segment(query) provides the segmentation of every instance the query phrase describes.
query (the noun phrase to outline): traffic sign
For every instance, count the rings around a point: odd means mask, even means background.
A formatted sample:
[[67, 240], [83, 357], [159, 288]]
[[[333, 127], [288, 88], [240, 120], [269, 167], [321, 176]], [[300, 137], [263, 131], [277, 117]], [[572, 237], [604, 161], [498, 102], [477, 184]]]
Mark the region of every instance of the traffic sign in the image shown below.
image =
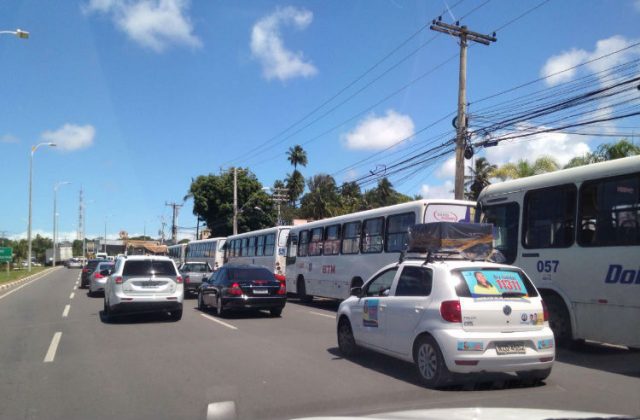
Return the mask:
[[10, 262], [12, 259], [12, 248], [8, 247], [0, 247], [0, 262]]

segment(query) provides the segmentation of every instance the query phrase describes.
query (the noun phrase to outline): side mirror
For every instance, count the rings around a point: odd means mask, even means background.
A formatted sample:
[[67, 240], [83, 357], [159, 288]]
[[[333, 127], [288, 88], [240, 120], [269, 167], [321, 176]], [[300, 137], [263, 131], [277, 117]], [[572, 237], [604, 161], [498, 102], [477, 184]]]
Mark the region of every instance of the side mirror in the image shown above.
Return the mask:
[[362, 293], [362, 287], [353, 287], [355, 288], [351, 288], [350, 293], [351, 296], [361, 297]]

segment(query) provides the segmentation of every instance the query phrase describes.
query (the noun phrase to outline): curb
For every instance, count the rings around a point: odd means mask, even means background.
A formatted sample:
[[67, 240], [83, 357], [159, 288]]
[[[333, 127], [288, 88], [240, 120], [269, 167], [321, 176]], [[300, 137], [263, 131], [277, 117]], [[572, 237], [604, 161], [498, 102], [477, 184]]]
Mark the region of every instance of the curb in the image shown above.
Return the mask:
[[[53, 268], [49, 268], [38, 273], [25, 277], [25, 278], [0, 285], [0, 290], [3, 290], [11, 288], [15, 286], [33, 279], [41, 275], [47, 274], [53, 270]], [[61, 267], [57, 267], [54, 269], [58, 269]]]

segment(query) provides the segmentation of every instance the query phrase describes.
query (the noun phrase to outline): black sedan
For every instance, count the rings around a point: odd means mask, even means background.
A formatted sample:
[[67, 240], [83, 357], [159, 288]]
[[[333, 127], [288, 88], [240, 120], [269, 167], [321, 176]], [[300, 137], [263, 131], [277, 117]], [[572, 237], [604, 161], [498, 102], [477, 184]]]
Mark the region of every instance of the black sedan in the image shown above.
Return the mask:
[[203, 281], [198, 293], [198, 306], [199, 310], [205, 310], [209, 307], [214, 307], [219, 317], [229, 310], [240, 309], [268, 309], [272, 316], [280, 316], [286, 302], [286, 287], [283, 281], [276, 280], [274, 274], [264, 267], [255, 265], [244, 265], [228, 264], [221, 268], [207, 280]]

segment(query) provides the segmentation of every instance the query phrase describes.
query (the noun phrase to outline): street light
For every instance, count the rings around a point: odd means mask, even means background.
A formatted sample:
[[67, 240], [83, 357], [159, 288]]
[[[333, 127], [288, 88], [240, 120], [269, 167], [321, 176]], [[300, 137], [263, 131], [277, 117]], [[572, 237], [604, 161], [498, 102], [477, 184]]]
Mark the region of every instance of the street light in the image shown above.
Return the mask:
[[19, 29], [15, 30], [17, 31], [0, 31], [0, 34], [11, 34], [16, 36], [19, 38], [24, 39], [28, 39], [29, 37], [29, 33], [30, 32]]
[[32, 177], [33, 157], [35, 152], [39, 147], [44, 146], [54, 147], [57, 145], [52, 142], [43, 142], [31, 147], [30, 159], [29, 174], [29, 193], [28, 216], [28, 272], [31, 272], [32, 262], [31, 260], [32, 256], [32, 242], [31, 238], [32, 230]]
[[[94, 200], [89, 200], [87, 201], [82, 203], [82, 212], [83, 226], [86, 226], [87, 222], [86, 215], [86, 206], [87, 204], [91, 204], [95, 202]], [[82, 255], [85, 260], [87, 255], [86, 248], [86, 233], [84, 228], [83, 227], [82, 236], [83, 245], [82, 250]], [[94, 248], [94, 253], [95, 251], [95, 246]]]
[[72, 182], [65, 181], [55, 183], [54, 188], [54, 195], [53, 218], [53, 254], [52, 267], [55, 267], [56, 265], [57, 234], [57, 191], [60, 186], [69, 184]]

